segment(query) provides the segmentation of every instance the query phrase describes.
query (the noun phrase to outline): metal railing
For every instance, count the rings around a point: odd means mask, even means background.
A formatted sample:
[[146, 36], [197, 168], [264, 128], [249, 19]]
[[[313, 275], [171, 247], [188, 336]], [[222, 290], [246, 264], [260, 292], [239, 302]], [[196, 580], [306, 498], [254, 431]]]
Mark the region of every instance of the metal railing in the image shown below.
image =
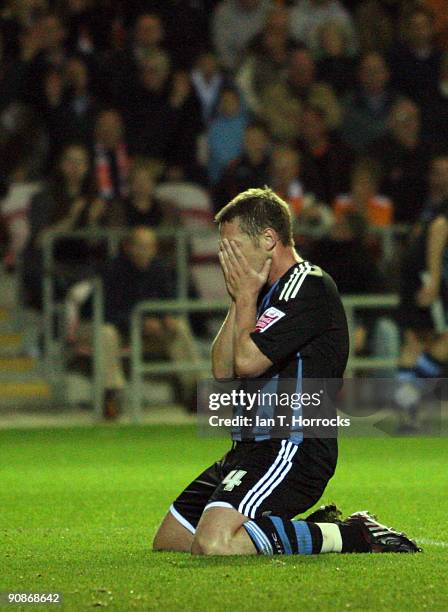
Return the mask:
[[[183, 316], [194, 312], [214, 313], [225, 312], [229, 304], [222, 302], [205, 302], [197, 300], [186, 300], [188, 293], [188, 245], [191, 237], [216, 235], [216, 230], [192, 230], [177, 228], [159, 230], [155, 233], [161, 238], [173, 238], [175, 242], [175, 253], [177, 280], [177, 301], [149, 301], [138, 304], [133, 313], [131, 323], [131, 402], [133, 414], [137, 419], [141, 412], [143, 375], [148, 374], [161, 374], [202, 370], [204, 372], [210, 372], [210, 361], [199, 364], [178, 364], [162, 362], [144, 363], [143, 358], [141, 328], [141, 319], [144, 313], [157, 312], [175, 312]], [[129, 233], [129, 229], [97, 229], [93, 230], [78, 230], [66, 232], [48, 231], [44, 234], [43, 247], [44, 274], [42, 279], [44, 324], [44, 343], [46, 375], [53, 388], [54, 394], [58, 396], [64, 388], [61, 352], [61, 342], [54, 319], [62, 316], [55, 297], [55, 280], [59, 270], [54, 257], [55, 244], [61, 239], [70, 238], [89, 240], [96, 242], [106, 241], [109, 256], [117, 255], [120, 244]], [[101, 346], [101, 327], [104, 321], [104, 302], [100, 282], [96, 279], [93, 297], [94, 315], [94, 389], [93, 396], [96, 415], [100, 416], [104, 397]], [[354, 329], [354, 312], [359, 309], [394, 308], [398, 302], [397, 296], [391, 295], [369, 296], [343, 296], [350, 331]], [[395, 359], [356, 357], [351, 354], [347, 370], [348, 376], [360, 369], [370, 369], [395, 367]], [[403, 226], [393, 226], [389, 228], [377, 228], [373, 231], [382, 235], [384, 239], [390, 241], [394, 235], [403, 233]]]
[[[145, 375], [188, 372], [206, 373], [211, 376], [211, 358], [195, 363], [151, 362], [144, 362], [142, 324], [144, 315], [155, 313], [172, 313], [184, 314], [202, 312], [208, 314], [226, 312], [229, 307], [228, 302], [208, 302], [197, 300], [169, 301], [149, 300], [140, 303], [134, 308], [131, 319], [131, 366], [130, 399], [132, 415], [135, 421], [139, 421], [142, 415], [143, 397], [143, 387]], [[352, 335], [355, 327], [355, 310], [393, 308], [398, 305], [398, 295], [362, 295], [360, 296], [343, 296], [342, 300], [345, 308], [350, 335]], [[346, 373], [348, 377], [353, 376], [354, 372], [361, 369], [366, 370], [392, 367], [396, 366], [396, 359], [384, 358], [356, 357], [350, 354]]]
[[[93, 229], [73, 230], [64, 232], [49, 230], [44, 233], [42, 246], [43, 252], [43, 272], [42, 281], [43, 315], [44, 355], [46, 377], [52, 388], [52, 395], [57, 399], [61, 399], [64, 392], [62, 361], [62, 353], [60, 327], [59, 323], [63, 315], [61, 307], [57, 302], [55, 287], [56, 278], [61, 275], [58, 264], [55, 260], [55, 247], [58, 241], [69, 238], [90, 241], [97, 243], [103, 241], [107, 243], [108, 256], [112, 257], [118, 254], [121, 242], [129, 234], [129, 230], [97, 228]], [[188, 294], [188, 245], [189, 233], [183, 229], [164, 229], [156, 232], [159, 238], [173, 238], [176, 245], [175, 249], [177, 280], [176, 294], [179, 299], [186, 298]], [[89, 276], [87, 268], [84, 275]], [[94, 275], [94, 269], [90, 273]]]
[[[350, 337], [353, 336], [356, 324], [355, 321], [355, 311], [359, 310], [391, 308], [396, 308], [399, 303], [399, 296], [395, 294], [384, 295], [386, 294], [373, 295], [342, 296], [342, 300], [346, 314]], [[395, 367], [397, 360], [393, 358], [363, 357], [357, 357], [353, 355], [353, 342], [350, 343], [350, 353], [345, 375], [348, 377], [352, 376], [354, 372], [361, 369], [366, 370]]]

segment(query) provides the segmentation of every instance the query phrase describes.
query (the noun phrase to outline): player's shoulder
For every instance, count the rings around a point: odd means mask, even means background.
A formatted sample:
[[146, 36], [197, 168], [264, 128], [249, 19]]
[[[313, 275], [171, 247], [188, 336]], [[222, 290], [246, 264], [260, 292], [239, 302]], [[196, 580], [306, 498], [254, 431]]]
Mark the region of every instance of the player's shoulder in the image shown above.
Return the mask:
[[295, 301], [302, 298], [317, 297], [325, 291], [325, 287], [328, 275], [323, 269], [307, 260], [303, 260], [295, 265], [284, 275], [280, 281], [277, 293], [279, 303], [285, 303]]

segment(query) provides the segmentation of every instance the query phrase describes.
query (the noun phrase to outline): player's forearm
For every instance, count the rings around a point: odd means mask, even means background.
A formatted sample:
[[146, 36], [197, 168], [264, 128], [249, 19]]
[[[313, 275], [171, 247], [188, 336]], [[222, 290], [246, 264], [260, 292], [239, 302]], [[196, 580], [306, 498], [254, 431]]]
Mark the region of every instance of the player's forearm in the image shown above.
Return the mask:
[[212, 345], [212, 366], [213, 376], [217, 379], [229, 379], [234, 377], [234, 352], [233, 348], [235, 316], [235, 304], [233, 300], [223, 324], [220, 329]]
[[250, 333], [254, 330], [256, 323], [256, 296], [247, 296], [243, 295], [236, 300], [234, 335], [234, 368], [236, 375], [242, 377], [251, 375], [251, 363], [253, 359], [255, 346], [250, 337]]

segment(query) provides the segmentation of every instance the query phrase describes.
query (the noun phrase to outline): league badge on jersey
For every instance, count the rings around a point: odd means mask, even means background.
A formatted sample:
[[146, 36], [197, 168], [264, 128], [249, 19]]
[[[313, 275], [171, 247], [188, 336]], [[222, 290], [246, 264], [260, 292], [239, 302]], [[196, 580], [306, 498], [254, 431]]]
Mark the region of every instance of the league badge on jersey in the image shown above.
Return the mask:
[[285, 316], [285, 313], [278, 309], [274, 307], [270, 307], [263, 313], [257, 321], [255, 331], [261, 333], [265, 331], [283, 317]]

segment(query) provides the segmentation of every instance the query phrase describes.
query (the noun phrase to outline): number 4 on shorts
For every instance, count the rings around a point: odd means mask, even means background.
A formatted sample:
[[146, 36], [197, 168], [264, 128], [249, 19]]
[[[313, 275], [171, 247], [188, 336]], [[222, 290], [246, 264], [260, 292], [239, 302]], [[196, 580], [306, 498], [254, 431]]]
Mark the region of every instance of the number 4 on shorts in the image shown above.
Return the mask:
[[223, 485], [225, 485], [223, 490], [228, 491], [233, 491], [234, 487], [240, 485], [243, 477], [247, 474], [247, 471], [241, 470], [232, 470], [225, 478], [222, 482]]

